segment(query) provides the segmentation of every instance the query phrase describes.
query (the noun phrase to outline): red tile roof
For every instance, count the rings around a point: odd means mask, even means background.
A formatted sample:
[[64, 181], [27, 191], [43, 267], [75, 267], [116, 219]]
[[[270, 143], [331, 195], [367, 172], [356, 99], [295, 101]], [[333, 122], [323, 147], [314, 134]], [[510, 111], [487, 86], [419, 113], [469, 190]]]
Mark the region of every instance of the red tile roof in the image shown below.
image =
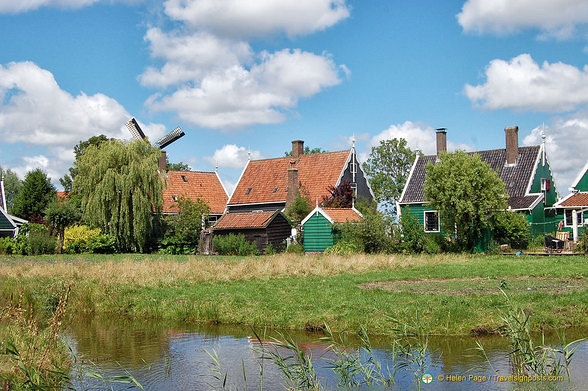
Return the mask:
[[183, 196], [194, 201], [199, 198], [208, 204], [210, 208], [210, 213], [217, 214], [223, 214], [228, 197], [216, 173], [212, 172], [176, 171], [167, 171], [167, 187], [164, 188], [163, 195], [163, 213], [177, 213], [177, 204], [173, 197], [178, 197]]
[[341, 223], [357, 221], [361, 221], [361, 217], [354, 209], [350, 208], [321, 208], [335, 223]]
[[[285, 202], [287, 197], [288, 171], [292, 157], [279, 158], [250, 161], [247, 166], [229, 202], [229, 205], [274, 202]], [[323, 195], [328, 195], [327, 186], [335, 186], [344, 168], [346, 162], [350, 154], [350, 150], [345, 151], [331, 152], [316, 154], [303, 155], [296, 161], [295, 166], [298, 170], [298, 179], [302, 186], [300, 192], [312, 202], [318, 197], [320, 202]]]
[[558, 204], [558, 206], [565, 207], [577, 207], [575, 206], [581, 207], [588, 206], [588, 193], [584, 192], [574, 194], [570, 196], [570, 197]]
[[214, 226], [214, 230], [229, 229], [258, 228], [264, 228], [268, 225], [272, 218], [276, 213], [281, 213], [278, 211], [268, 211], [264, 212], [257, 212], [235, 213], [230, 213], [223, 215], [219, 221]]

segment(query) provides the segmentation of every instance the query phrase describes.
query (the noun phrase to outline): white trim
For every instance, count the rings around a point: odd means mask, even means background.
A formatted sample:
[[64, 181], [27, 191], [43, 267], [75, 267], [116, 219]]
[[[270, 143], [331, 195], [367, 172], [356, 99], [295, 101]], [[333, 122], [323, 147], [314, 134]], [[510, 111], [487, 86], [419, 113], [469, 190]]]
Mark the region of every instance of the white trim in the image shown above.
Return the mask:
[[572, 184], [571, 187], [575, 189], [579, 182], [582, 178], [588, 169], [588, 161], [587, 161], [584, 167], [580, 172]]
[[350, 149], [349, 154], [344, 164], [337, 181], [335, 185], [335, 187], [338, 187], [339, 186], [341, 182], [346, 169], [348, 166], [350, 161], [353, 154], [353, 149]]
[[[439, 233], [440, 231], [440, 215], [438, 210], [424, 210], [423, 213], [423, 229], [425, 233]], [[427, 230], [427, 221], [426, 214], [429, 213], [436, 213], [437, 217], [437, 230]]]
[[534, 165], [533, 166], [533, 170], [530, 176], [525, 193], [525, 196], [535, 194], [537, 193], [531, 193], [531, 188], [536, 175], [538, 165], [539, 165], [541, 159], [542, 151], [542, 146], [540, 146], [539, 150], [538, 150]]
[[[401, 202], [401, 200], [404, 198], [405, 194], [405, 193], [410, 182], [414, 171], [418, 161], [421, 156], [419, 155], [417, 155], [411, 169], [404, 188], [399, 199], [398, 203], [400, 206]], [[403, 204], [412, 204], [414, 203], [401, 203]], [[417, 202], [420, 203], [422, 202]]]
[[579, 192], [572, 192], [554, 204], [553, 207], [558, 208], [575, 208], [573, 207], [565, 207], [561, 205], [564, 202], [576, 194], [579, 194]]
[[320, 213], [326, 219], [332, 224], [334, 223], [334, 220], [329, 216], [321, 208], [317, 206], [301, 221], [300, 225], [304, 225], [310, 218]]
[[363, 169], [359, 159], [358, 158], [357, 154], [355, 152], [355, 160], [358, 166], [359, 170], [360, 171], [361, 171], [363, 178], [364, 179], [366, 183], [370, 193], [372, 197], [372, 200], [375, 201], [375, 194], [374, 194], [369, 181], [368, 178], [368, 177]]
[[570, 211], [571, 212], [576, 211], [576, 215], [580, 214], [579, 215], [577, 223], [577, 225], [584, 225], [585, 222], [584, 217], [584, 213], [581, 209], [571, 208], [568, 208], [564, 209], [564, 217], [563, 221], [564, 223], [564, 227], [568, 228], [572, 228], [574, 227], [573, 220], [573, 213], [572, 216], [572, 224], [570, 225], [567, 224], [566, 212]]
[[235, 192], [239, 185], [240, 181], [241, 181], [243, 176], [246, 171], [251, 160], [248, 160], [238, 180], [234, 190], [229, 199], [227, 203], [227, 207], [229, 206], [233, 196], [234, 196]]
[[227, 196], [228, 198], [229, 196], [228, 192], [225, 186], [218, 173], [218, 171], [215, 171], [216, 176], [222, 187], [224, 191]]

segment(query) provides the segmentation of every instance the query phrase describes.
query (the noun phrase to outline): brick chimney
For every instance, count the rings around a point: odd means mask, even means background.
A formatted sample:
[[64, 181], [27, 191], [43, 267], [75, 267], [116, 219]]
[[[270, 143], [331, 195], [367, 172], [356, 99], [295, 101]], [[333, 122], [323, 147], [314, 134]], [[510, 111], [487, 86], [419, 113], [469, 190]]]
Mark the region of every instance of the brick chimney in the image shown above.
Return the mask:
[[167, 161], [166, 156], [166, 152], [162, 150], [159, 159], [159, 168], [162, 173], [165, 173], [166, 171], [166, 165]]
[[506, 165], [515, 165], [518, 154], [518, 126], [510, 126], [505, 128], [506, 144]]
[[292, 157], [293, 159], [297, 159], [302, 155], [304, 154], [304, 141], [302, 140], [295, 140], [293, 141], [292, 142]]
[[436, 132], [436, 138], [437, 154], [437, 158], [439, 158], [441, 154], [447, 152], [446, 129], [444, 128], [438, 128]]
[[292, 159], [290, 162], [290, 167], [288, 170], [288, 192], [285, 206], [287, 207], [293, 203], [295, 199], [298, 194], [298, 170], [295, 165], [296, 161]]

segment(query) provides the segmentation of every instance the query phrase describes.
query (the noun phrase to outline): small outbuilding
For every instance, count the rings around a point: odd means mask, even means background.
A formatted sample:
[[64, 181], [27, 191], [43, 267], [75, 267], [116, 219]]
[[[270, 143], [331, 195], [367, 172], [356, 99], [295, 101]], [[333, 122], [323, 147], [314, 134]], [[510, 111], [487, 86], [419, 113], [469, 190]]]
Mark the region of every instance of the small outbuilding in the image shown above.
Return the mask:
[[291, 224], [285, 215], [279, 211], [260, 211], [259, 212], [231, 213], [224, 214], [213, 227], [213, 231], [214, 235], [244, 234], [245, 238], [249, 241], [255, 243], [260, 253], [264, 253], [267, 246], [270, 242], [275, 250], [286, 248], [285, 241], [291, 234]]
[[333, 246], [339, 239], [337, 233], [334, 228], [334, 224], [338, 223], [355, 222], [359, 222], [363, 217], [361, 213], [354, 208], [322, 208], [317, 206], [301, 223], [303, 228], [304, 238], [304, 248], [305, 252], [323, 252], [327, 248]]
[[0, 237], [15, 237], [18, 233], [19, 229], [21, 225], [27, 222], [27, 221], [8, 214], [1, 206], [0, 208]]

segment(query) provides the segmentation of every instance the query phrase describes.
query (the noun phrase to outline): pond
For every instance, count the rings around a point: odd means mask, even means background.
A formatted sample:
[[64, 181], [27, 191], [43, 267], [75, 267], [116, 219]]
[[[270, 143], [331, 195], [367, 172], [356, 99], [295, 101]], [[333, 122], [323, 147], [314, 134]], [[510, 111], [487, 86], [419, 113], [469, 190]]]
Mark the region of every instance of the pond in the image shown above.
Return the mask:
[[[74, 380], [74, 388], [79, 389], [101, 388], [128, 389], [129, 384], [111, 382], [121, 375], [134, 378], [147, 390], [198, 390], [221, 389], [226, 374], [226, 389], [260, 390], [260, 382], [265, 390], [284, 390], [284, 380], [277, 366], [268, 360], [260, 360], [260, 348], [288, 357], [290, 353], [283, 349], [276, 350], [268, 345], [270, 335], [280, 337], [276, 331], [268, 332], [265, 338], [261, 335], [261, 343], [250, 328], [222, 326], [178, 324], [154, 321], [131, 321], [123, 319], [102, 319], [90, 318], [71, 323], [65, 336], [82, 369], [74, 372], [87, 374]], [[558, 382], [515, 380], [506, 378], [512, 374], [509, 358], [509, 344], [507, 339], [495, 336], [478, 338], [466, 337], [430, 337], [425, 350], [419, 355], [416, 348], [409, 350], [410, 358], [395, 361], [390, 337], [370, 337], [373, 355], [385, 372], [403, 362], [406, 366], [398, 369], [391, 390], [415, 389], [419, 386], [424, 390], [510, 390], [514, 389], [587, 390], [586, 369], [588, 365], [588, 341], [580, 342], [572, 361], [570, 377]], [[328, 364], [337, 356], [327, 348], [328, 344], [320, 340], [322, 333], [287, 333], [305, 353], [311, 355], [321, 386], [330, 389], [337, 389], [337, 378]], [[566, 341], [572, 341], [588, 335], [587, 329], [573, 329], [566, 332]], [[350, 354], [356, 352], [361, 340], [350, 338], [344, 351]], [[548, 335], [545, 342], [557, 347], [558, 335]], [[431, 374], [431, 382], [417, 384], [423, 373]], [[484, 346], [485, 357], [476, 347], [476, 339]], [[362, 358], [365, 363], [369, 357], [364, 351]], [[218, 365], [214, 364], [214, 357], [218, 357]], [[264, 330], [257, 330], [258, 334], [263, 334]], [[413, 341], [412, 347], [420, 346]], [[95, 375], [87, 376], [88, 371]]]

